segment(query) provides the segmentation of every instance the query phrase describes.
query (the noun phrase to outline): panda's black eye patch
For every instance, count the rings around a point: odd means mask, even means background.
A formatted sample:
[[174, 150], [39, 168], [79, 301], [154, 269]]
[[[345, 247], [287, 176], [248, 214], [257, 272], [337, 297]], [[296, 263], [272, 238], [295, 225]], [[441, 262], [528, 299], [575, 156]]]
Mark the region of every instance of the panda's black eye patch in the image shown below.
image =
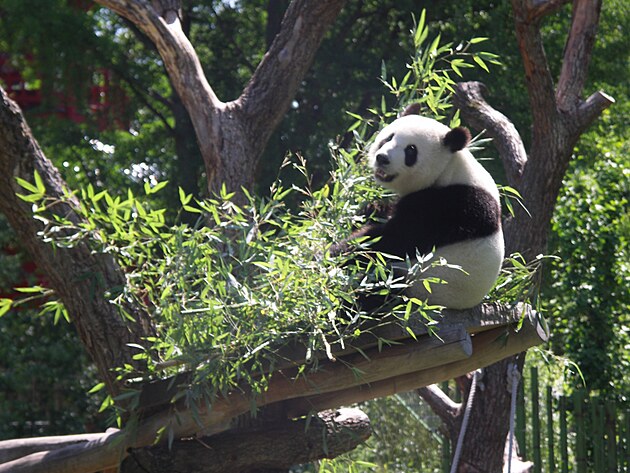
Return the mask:
[[409, 167], [414, 165], [417, 161], [417, 149], [415, 145], [410, 145], [405, 148], [405, 165]]
[[379, 149], [386, 143], [390, 141], [394, 138], [394, 134], [392, 132], [392, 134], [388, 136], [382, 140], [378, 143], [377, 149]]

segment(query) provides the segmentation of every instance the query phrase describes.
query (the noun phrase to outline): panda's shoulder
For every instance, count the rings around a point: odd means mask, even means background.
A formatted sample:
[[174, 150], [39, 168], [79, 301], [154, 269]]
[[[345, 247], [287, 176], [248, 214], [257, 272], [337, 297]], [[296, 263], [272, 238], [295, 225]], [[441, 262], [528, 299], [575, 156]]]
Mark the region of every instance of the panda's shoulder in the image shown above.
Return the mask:
[[481, 187], [461, 184], [455, 184], [450, 186], [440, 187], [431, 187], [414, 192], [401, 197], [396, 205], [396, 212], [400, 217], [417, 215], [429, 211], [447, 219], [454, 214], [458, 215], [473, 210], [494, 216], [498, 210], [498, 203], [492, 194], [487, 190]]

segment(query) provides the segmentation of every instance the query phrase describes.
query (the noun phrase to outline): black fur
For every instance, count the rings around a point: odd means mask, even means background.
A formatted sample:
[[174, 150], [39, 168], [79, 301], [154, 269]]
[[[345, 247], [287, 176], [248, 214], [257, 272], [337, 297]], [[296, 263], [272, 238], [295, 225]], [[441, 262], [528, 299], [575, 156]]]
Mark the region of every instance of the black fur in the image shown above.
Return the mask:
[[404, 153], [405, 151], [405, 165], [409, 167], [414, 166], [417, 161], [418, 156], [417, 149], [415, 145], [410, 145], [405, 148]]
[[468, 129], [461, 127], [456, 127], [448, 132], [443, 139], [443, 144], [449, 148], [453, 152], [461, 150], [467, 146], [471, 139], [471, 135]]
[[388, 217], [384, 223], [372, 223], [355, 232], [349, 240], [336, 245], [330, 250], [334, 254], [350, 252], [352, 240], [366, 236], [376, 240], [368, 246], [373, 250], [401, 257], [415, 257], [417, 251], [421, 254], [427, 254], [435, 248], [455, 243], [492, 235], [500, 229], [500, 209], [497, 201], [487, 192], [481, 188], [465, 185], [453, 185], [445, 187], [433, 187], [415, 192], [405, 196], [388, 208], [386, 212], [381, 211], [379, 217]]
[[406, 107], [400, 115], [402, 118], [402, 116], [413, 115], [417, 115], [420, 113], [421, 109], [421, 104], [419, 103], [412, 103]]
[[[436, 248], [455, 243], [491, 235], [500, 230], [500, 208], [498, 202], [487, 192], [481, 188], [465, 185], [452, 185], [445, 187], [434, 187], [414, 192], [399, 199], [396, 203], [374, 209], [370, 214], [386, 220], [382, 223], [371, 223], [354, 233], [349, 240], [334, 245], [330, 250], [332, 254], [350, 253], [353, 249], [352, 240], [368, 236], [366, 244], [371, 250], [396, 256], [415, 258], [417, 252], [424, 255]], [[372, 294], [361, 294], [356, 301], [359, 307], [369, 313], [376, 313], [387, 301], [389, 297]], [[367, 263], [366, 255], [357, 255], [356, 261], [363, 265]]]
[[500, 229], [500, 211], [498, 203], [490, 194], [481, 188], [464, 185], [452, 185], [448, 187], [423, 189], [403, 197], [395, 204], [392, 216], [383, 224], [373, 224], [364, 234], [371, 237], [381, 237], [370, 246], [374, 250], [402, 257], [407, 256], [414, 257], [417, 249], [422, 254], [426, 254], [434, 248], [491, 235]]

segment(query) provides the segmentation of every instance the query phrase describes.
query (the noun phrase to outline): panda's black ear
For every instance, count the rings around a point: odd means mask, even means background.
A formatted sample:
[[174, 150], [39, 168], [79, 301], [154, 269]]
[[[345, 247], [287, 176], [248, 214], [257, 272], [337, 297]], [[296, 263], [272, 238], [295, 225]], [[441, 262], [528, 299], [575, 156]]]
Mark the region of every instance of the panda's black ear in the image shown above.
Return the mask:
[[409, 115], [417, 115], [419, 114], [421, 109], [421, 105], [418, 103], [412, 103], [406, 107], [400, 115], [401, 117]]
[[471, 139], [471, 135], [468, 129], [463, 127], [456, 127], [448, 132], [443, 139], [443, 144], [449, 148], [453, 152], [461, 150], [467, 146]]

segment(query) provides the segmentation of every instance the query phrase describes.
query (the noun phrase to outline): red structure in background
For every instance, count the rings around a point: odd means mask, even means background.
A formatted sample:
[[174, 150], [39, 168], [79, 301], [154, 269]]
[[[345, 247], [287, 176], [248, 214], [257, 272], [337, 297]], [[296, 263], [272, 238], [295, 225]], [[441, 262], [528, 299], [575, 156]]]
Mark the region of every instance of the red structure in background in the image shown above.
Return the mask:
[[[55, 93], [53, 97], [47, 97], [47, 103], [52, 105], [52, 110], [42, 111], [41, 115], [53, 114], [58, 117], [70, 120], [77, 123], [82, 123], [89, 119], [94, 120], [99, 130], [103, 130], [112, 128], [127, 129], [129, 124], [126, 114], [128, 99], [122, 88], [112, 83], [111, 71], [101, 68], [93, 74], [94, 81], [80, 98], [67, 92]], [[11, 63], [7, 54], [0, 54], [0, 81], [10, 97], [18, 104], [23, 111], [35, 111], [42, 106], [44, 99], [41, 89], [32, 89], [19, 71]], [[83, 114], [77, 104], [84, 102], [88, 105]]]
[[[93, 122], [99, 130], [114, 129], [129, 130], [129, 121], [127, 112], [129, 100], [123, 89], [113, 80], [111, 71], [103, 68], [96, 69], [92, 74], [92, 83], [79, 92], [73, 91], [54, 92], [51, 97], [44, 97], [41, 88], [33, 89], [20, 72], [12, 63], [8, 54], [0, 52], [0, 84], [23, 111], [32, 113], [40, 117], [53, 116], [78, 123]], [[46, 287], [47, 283], [45, 276], [38, 272], [35, 263], [28, 259], [22, 259], [20, 281], [15, 282], [15, 287], [23, 287], [35, 284]], [[93, 0], [71, 0], [70, 4], [75, 8], [86, 12], [94, 6]], [[11, 288], [0, 288], [0, 297], [7, 297], [13, 299], [20, 298], [20, 294]], [[0, 249], [6, 256], [15, 256], [22, 252], [19, 248], [10, 244]], [[32, 58], [27, 56], [26, 60], [31, 62]]]

